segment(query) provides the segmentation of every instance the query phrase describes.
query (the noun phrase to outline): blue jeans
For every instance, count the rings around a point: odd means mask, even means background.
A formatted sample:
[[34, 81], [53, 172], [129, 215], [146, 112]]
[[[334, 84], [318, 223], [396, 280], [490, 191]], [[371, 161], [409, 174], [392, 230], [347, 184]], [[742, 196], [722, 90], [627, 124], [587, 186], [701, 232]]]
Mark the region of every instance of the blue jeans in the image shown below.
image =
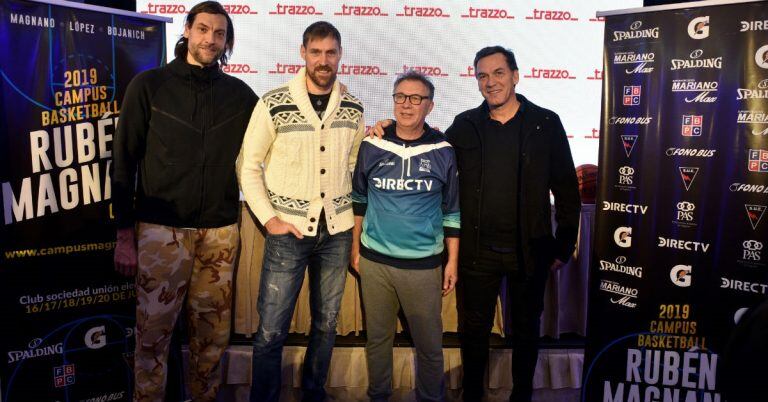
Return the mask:
[[305, 356], [301, 383], [304, 401], [324, 401], [326, 394], [324, 388], [335, 339], [337, 318], [343, 293], [349, 261], [352, 235], [350, 230], [333, 235], [329, 234], [324, 224], [320, 224], [316, 236], [299, 239], [292, 235], [267, 235], [266, 240], [257, 308], [260, 316], [260, 322], [254, 341], [252, 369], [251, 402], [278, 402], [281, 385], [281, 365], [283, 346], [288, 333], [296, 302], [305, 274], [305, 267], [309, 267], [310, 308], [312, 319], [309, 343]]

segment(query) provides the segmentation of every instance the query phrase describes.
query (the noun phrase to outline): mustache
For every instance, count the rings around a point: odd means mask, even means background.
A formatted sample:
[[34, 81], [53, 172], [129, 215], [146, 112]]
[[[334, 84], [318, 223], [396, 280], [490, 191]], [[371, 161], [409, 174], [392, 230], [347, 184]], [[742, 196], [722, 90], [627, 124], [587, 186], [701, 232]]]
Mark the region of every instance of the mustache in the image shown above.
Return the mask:
[[318, 72], [322, 71], [333, 72], [333, 70], [329, 67], [331, 66], [323, 65], [319, 65], [321, 66], [317, 66], [314, 70]]

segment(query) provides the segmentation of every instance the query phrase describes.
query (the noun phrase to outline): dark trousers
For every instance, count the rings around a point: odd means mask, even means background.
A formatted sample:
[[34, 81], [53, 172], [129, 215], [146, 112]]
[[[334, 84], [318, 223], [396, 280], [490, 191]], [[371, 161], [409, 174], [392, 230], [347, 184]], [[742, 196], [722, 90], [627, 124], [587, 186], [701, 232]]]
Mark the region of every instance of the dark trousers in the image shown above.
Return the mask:
[[500, 253], [489, 250], [484, 250], [479, 253], [475, 266], [460, 266], [459, 296], [461, 328], [461, 346], [463, 366], [463, 401], [468, 402], [480, 401], [485, 388], [484, 377], [487, 368], [489, 349], [489, 339], [493, 322], [495, 307], [502, 281], [506, 276], [507, 290], [507, 307], [510, 312], [513, 344], [512, 367], [513, 390], [509, 402], [530, 402], [533, 389], [532, 383], [538, 356], [538, 348], [540, 317], [543, 307], [543, 297], [549, 269], [545, 260], [538, 263], [534, 274], [526, 274], [524, 267], [519, 267], [515, 253]]

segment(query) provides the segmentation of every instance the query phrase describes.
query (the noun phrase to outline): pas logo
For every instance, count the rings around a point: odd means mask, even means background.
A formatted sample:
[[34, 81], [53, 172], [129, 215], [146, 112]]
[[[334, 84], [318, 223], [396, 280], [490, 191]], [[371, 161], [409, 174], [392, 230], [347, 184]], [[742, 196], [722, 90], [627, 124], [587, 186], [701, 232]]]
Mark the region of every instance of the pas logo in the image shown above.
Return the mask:
[[688, 265], [676, 265], [671, 269], [670, 274], [670, 279], [674, 285], [681, 287], [689, 287], [691, 284], [692, 276], [691, 274], [692, 266]]
[[53, 367], [54, 375], [54, 384], [56, 388], [66, 387], [75, 383], [75, 364], [67, 364], [69, 365], [57, 366]]
[[759, 241], [755, 240], [747, 240], [743, 242], [743, 259], [749, 261], [761, 261], [761, 251], [763, 247], [763, 243]]
[[764, 69], [768, 69], [768, 45], [764, 45], [758, 49], [755, 55], [755, 61], [758, 66]]
[[422, 172], [427, 172], [427, 173], [431, 172], [431, 163], [429, 159], [420, 159], [419, 171]]
[[683, 115], [682, 120], [682, 136], [691, 137], [696, 137], [701, 136], [702, 130], [703, 120], [703, 116], [699, 115]]
[[745, 207], [747, 214], [749, 220], [753, 229], [756, 230], [756, 228], [759, 224], [766, 209], [766, 206], [764, 205], [745, 204]]
[[749, 149], [748, 156], [748, 170], [751, 172], [765, 173], [768, 172], [768, 150], [758, 149]]
[[681, 201], [676, 204], [677, 212], [676, 216], [677, 218], [677, 222], [684, 223], [689, 223], [694, 221], [694, 217], [693, 212], [696, 207], [693, 203], [686, 201]]
[[623, 248], [627, 248], [631, 247], [631, 241], [632, 227], [620, 227], [615, 230], [614, 235], [614, 241], [618, 246]]
[[679, 171], [686, 190], [687, 191], [689, 190], [699, 170], [699, 167], [679, 167]]
[[623, 106], [634, 106], [640, 104], [641, 86], [623, 86]]
[[105, 326], [98, 326], [90, 329], [85, 333], [84, 340], [85, 345], [90, 349], [99, 349], [103, 347], [107, 344], [106, 331]]
[[636, 143], [638, 136], [639, 135], [621, 135], [621, 138], [623, 146], [624, 152], [626, 153], [627, 157], [631, 157], [630, 156]]
[[703, 16], [692, 19], [688, 25], [688, 35], [693, 39], [706, 39], [709, 35], [709, 16]]

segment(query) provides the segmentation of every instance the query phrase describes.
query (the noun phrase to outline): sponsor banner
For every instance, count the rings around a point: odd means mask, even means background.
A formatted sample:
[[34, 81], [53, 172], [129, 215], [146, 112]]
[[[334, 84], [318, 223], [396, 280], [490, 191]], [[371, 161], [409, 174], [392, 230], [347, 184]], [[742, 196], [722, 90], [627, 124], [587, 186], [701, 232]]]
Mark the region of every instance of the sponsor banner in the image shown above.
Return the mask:
[[[458, 113], [478, 106], [483, 100], [478, 90], [473, 63], [475, 53], [485, 46], [500, 45], [511, 48], [516, 53], [521, 81], [515, 89], [532, 101], [558, 113], [566, 130], [576, 165], [597, 163], [600, 114], [600, 84], [603, 70], [601, 41], [603, 29], [603, 18], [595, 18], [595, 11], [612, 7], [642, 7], [642, 0], [593, 0], [582, 2], [555, 0], [544, 3], [485, 0], [467, 2], [431, 0], [360, 1], [350, 0], [285, 1], [221, 0], [232, 16], [236, 30], [236, 44], [227, 71], [247, 83], [260, 95], [287, 82], [304, 64], [298, 52], [304, 29], [312, 22], [326, 20], [334, 24], [341, 32], [343, 55], [337, 76], [365, 106], [366, 125], [370, 126], [380, 119], [392, 117], [392, 83], [400, 73], [412, 69], [429, 76], [435, 85], [435, 107], [428, 118], [429, 125], [445, 131]], [[137, 11], [144, 13], [171, 17], [175, 20], [167, 28], [167, 53], [170, 57], [181, 32], [185, 15], [198, 0], [136, 0]], [[646, 76], [652, 71], [668, 67], [655, 61], [655, 54], [640, 52], [636, 54], [618, 55], [625, 69], [638, 76]], [[644, 92], [633, 100], [642, 102], [632, 110], [641, 108], [646, 96]]]
[[749, 307], [756, 305], [768, 295], [768, 269], [763, 252], [768, 232], [764, 219], [768, 189], [768, 102], [768, 39], [768, 11], [763, 5], [742, 3], [605, 17], [603, 93], [596, 228], [591, 272], [590, 301], [582, 402], [667, 400], [708, 401], [724, 400], [716, 372], [727, 340], [739, 316]]
[[7, 0], [0, 4], [0, 100], [0, 187], [3, 211], [0, 232], [0, 288], [4, 323], [14, 328], [0, 333], [3, 361], [0, 372], [3, 401], [84, 400], [128, 400], [131, 394], [133, 336], [135, 295], [133, 280], [121, 277], [114, 273], [112, 251], [115, 245], [115, 230], [112, 224], [110, 172], [113, 138], [126, 85], [139, 72], [165, 63], [165, 22], [133, 13], [97, 11], [81, 5], [71, 7], [16, 0]]

